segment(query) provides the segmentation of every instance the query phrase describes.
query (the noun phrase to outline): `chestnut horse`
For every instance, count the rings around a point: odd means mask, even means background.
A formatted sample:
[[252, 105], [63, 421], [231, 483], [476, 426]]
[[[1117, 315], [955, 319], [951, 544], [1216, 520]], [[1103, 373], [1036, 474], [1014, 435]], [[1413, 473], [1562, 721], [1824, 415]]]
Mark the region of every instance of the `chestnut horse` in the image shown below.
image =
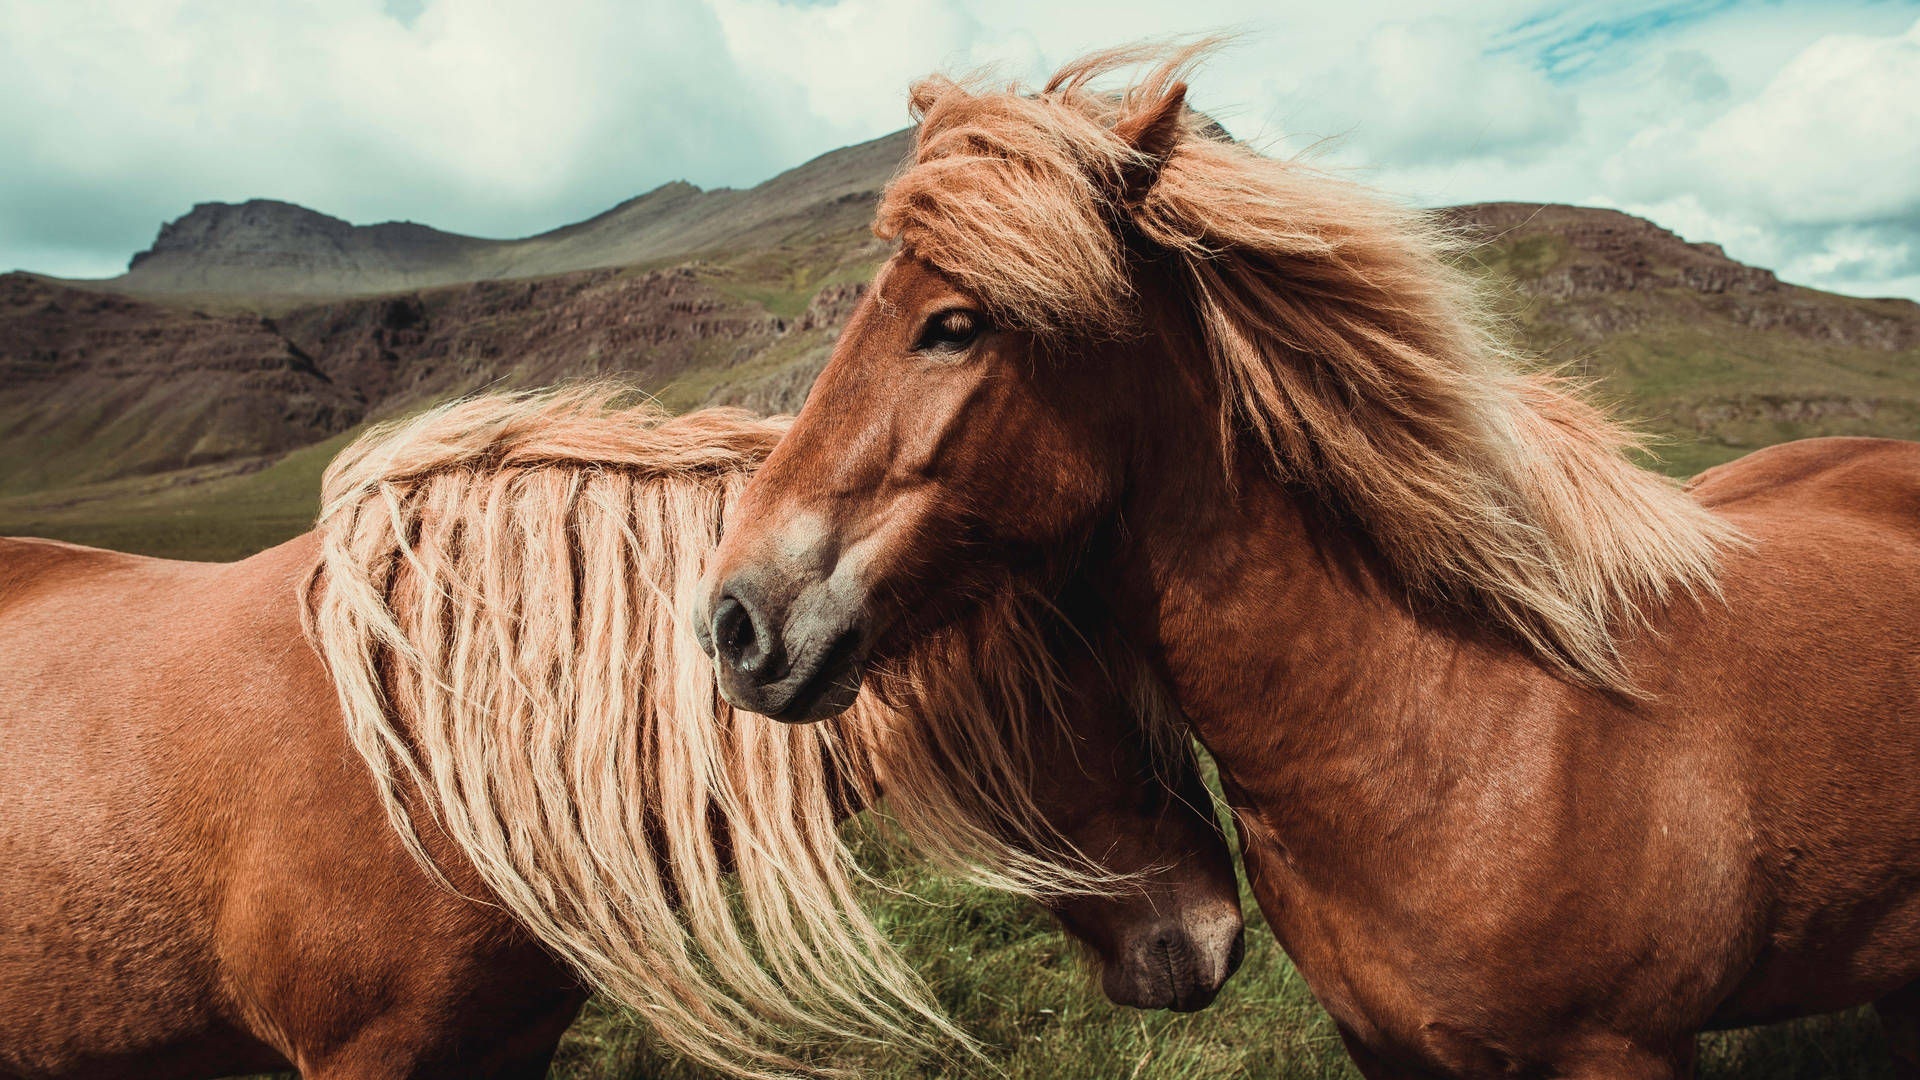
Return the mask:
[[[1209, 135], [1184, 104], [1183, 70], [1199, 53], [1133, 50], [1086, 58], [1033, 94], [925, 79], [912, 90], [918, 150], [882, 200], [876, 231], [901, 242], [851, 321], [797, 422], [747, 490], [714, 562], [701, 624], [734, 705], [796, 722], [833, 712], [863, 669], [934, 633], [976, 583], [1010, 573], [1044, 589], [1077, 579], [1101, 593], [1123, 637], [1161, 671], [1221, 771], [1261, 909], [1368, 1077], [1671, 1078], [1691, 1071], [1696, 1032], [1878, 1003], [1904, 1067], [1914, 1068], [1920, 971], [1920, 445], [1853, 438], [1790, 443], [1710, 471], [1685, 491], [1628, 462], [1619, 427], [1500, 345], [1438, 228], [1341, 180]], [[1089, 89], [1089, 79], [1150, 59], [1153, 73], [1119, 94]]]
[[882, 790], [905, 837], [952, 866], [1036, 896], [1097, 952], [1114, 999], [1147, 1007], [1199, 1008], [1238, 962], [1239, 909], [1231, 860], [1190, 762], [1166, 743], [1165, 705], [1122, 654], [1099, 658], [1016, 602], [904, 660], [836, 726], [793, 730], [735, 715], [718, 701], [709, 664], [674, 613], [691, 600], [724, 510], [786, 426], [724, 410], [670, 420], [650, 407], [612, 408], [591, 392], [468, 401], [360, 441], [332, 465], [319, 530], [234, 565], [175, 563], [44, 541], [0, 540], [0, 838], [0, 1077], [198, 1077], [296, 1066], [307, 1078], [539, 1077], [588, 991], [608, 994], [680, 1052], [743, 1076], [798, 1069], [783, 1039], [851, 1036], [940, 1045], [953, 1030], [856, 900], [854, 868], [834, 826]]

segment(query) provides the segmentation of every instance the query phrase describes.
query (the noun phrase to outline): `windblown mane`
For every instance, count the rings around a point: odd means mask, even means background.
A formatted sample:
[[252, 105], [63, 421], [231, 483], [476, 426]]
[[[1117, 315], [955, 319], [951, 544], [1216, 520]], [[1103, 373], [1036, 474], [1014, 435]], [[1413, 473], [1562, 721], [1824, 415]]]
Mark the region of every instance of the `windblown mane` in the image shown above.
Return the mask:
[[[1229, 464], [1243, 444], [1270, 462], [1277, 477], [1303, 483], [1360, 524], [1413, 593], [1478, 610], [1506, 627], [1540, 657], [1582, 682], [1629, 691], [1617, 637], [1643, 624], [1645, 610], [1677, 592], [1714, 591], [1715, 552], [1735, 534], [1671, 483], [1625, 459], [1638, 439], [1585, 402], [1567, 381], [1535, 372], [1497, 338], [1474, 278], [1451, 263], [1452, 241], [1431, 216], [1391, 204], [1352, 183], [1212, 135], [1185, 105], [1183, 76], [1210, 48], [1205, 43], [1178, 49], [1143, 47], [1098, 53], [1066, 66], [1038, 93], [970, 86], [936, 75], [914, 85], [910, 104], [920, 122], [915, 158], [888, 188], [874, 225], [976, 293], [1003, 323], [1057, 340], [1139, 333], [1130, 239], [1174, 265], [1219, 383], [1221, 452]], [[1089, 89], [1091, 80], [1145, 62], [1152, 71], [1117, 95]]]
[[308, 596], [307, 625], [334, 678], [352, 741], [371, 769], [392, 822], [416, 858], [439, 875], [419, 836], [423, 815], [473, 864], [497, 901], [598, 990], [632, 1009], [679, 1052], [742, 1076], [802, 1068], [782, 1047], [794, 1039], [855, 1035], [926, 1045], [942, 1035], [964, 1042], [855, 899], [856, 868], [835, 827], [848, 805], [866, 805], [884, 788], [891, 815], [919, 850], [990, 883], [1037, 894], [1110, 885], [1041, 821], [1020, 778], [1031, 774], [1019, 732], [1059, 706], [1039, 623], [1028, 607], [1008, 600], [975, 625], [944, 635], [889, 672], [840, 720], [789, 726], [735, 713], [719, 698], [709, 662], [680, 616], [689, 609], [725, 512], [788, 424], [721, 409], [673, 418], [647, 403], [616, 407], [605, 387], [556, 393], [483, 397], [447, 406], [353, 443], [327, 470], [320, 523], [325, 551]]

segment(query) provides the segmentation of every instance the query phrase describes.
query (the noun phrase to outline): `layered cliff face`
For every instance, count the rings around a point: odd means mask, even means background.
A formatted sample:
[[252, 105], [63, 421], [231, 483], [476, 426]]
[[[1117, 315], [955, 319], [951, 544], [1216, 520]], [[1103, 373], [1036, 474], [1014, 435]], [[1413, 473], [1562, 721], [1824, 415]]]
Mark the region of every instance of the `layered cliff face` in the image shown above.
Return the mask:
[[1686, 474], [1774, 442], [1820, 434], [1920, 437], [1920, 305], [1904, 299], [1856, 299], [1780, 282], [1770, 271], [1733, 261], [1715, 243], [1689, 243], [1654, 223], [1616, 211], [1553, 205], [1498, 203], [1454, 208], [1446, 213], [1476, 245], [1468, 256], [1510, 287], [1514, 330], [1533, 351], [1599, 381], [1601, 394], [1667, 441], [1659, 451], [1670, 471]]
[[0, 275], [0, 462], [0, 493], [38, 490], [80, 480], [201, 465], [303, 446], [349, 427], [364, 415], [365, 402], [320, 371], [312, 358], [259, 316], [215, 316], [50, 285], [22, 274]]
[[[789, 322], [758, 303], [727, 294], [725, 270], [682, 267], [646, 272], [599, 270], [528, 281], [490, 282], [297, 308], [274, 316], [208, 314], [67, 287], [20, 274], [0, 275], [0, 461], [0, 495], [232, 461], [262, 466], [276, 456], [382, 417], [482, 388], [541, 385], [573, 378], [616, 376], [654, 390], [740, 367], [787, 337], [820, 339], [820, 325], [791, 336]], [[683, 407], [700, 403], [721, 380], [716, 375], [695, 389], [671, 390]]]

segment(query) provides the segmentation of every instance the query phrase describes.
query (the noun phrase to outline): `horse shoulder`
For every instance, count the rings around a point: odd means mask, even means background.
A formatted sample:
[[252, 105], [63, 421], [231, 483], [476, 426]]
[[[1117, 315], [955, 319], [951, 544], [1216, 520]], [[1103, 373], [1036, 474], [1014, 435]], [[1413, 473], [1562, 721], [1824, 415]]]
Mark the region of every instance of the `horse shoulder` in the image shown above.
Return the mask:
[[[432, 827], [422, 829], [429, 852], [454, 886], [451, 891], [428, 875], [405, 849], [378, 799], [367, 765], [349, 742], [330, 676], [300, 626], [299, 600], [319, 557], [318, 537], [312, 534], [217, 571], [223, 586], [209, 591], [202, 625], [216, 659], [199, 670], [223, 673], [196, 696], [204, 719], [197, 739], [220, 743], [223, 809], [239, 826], [223, 840], [223, 916], [218, 943], [231, 980], [244, 986], [249, 1027], [269, 1031], [303, 1070], [325, 1072], [360, 1054], [398, 1061], [419, 1055], [450, 1060], [526, 1036], [540, 1042], [570, 1020], [582, 997], [574, 980], [494, 904], [471, 864]], [[427, 820], [432, 812], [415, 802], [415, 821]]]
[[[0, 1067], [58, 1075], [75, 1060], [168, 1052], [186, 1035], [219, 1028], [218, 1006], [206, 991], [205, 963], [213, 938], [212, 908], [173, 777], [192, 774], [190, 754], [166, 733], [179, 726], [178, 714], [161, 706], [168, 696], [165, 664], [158, 662], [188, 630], [172, 626], [157, 598], [173, 594], [195, 571], [188, 565], [44, 540], [0, 539], [0, 734], [9, 750], [0, 760]], [[43, 1008], [45, 986], [62, 987], [57, 1009]], [[187, 798], [207, 809], [210, 781]]]

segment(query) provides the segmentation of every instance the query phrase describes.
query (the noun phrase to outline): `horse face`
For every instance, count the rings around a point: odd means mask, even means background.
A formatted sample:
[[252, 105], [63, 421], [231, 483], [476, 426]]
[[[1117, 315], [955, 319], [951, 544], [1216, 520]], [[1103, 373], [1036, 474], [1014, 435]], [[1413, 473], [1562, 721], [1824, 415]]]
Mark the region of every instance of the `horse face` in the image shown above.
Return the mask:
[[[1109, 873], [1134, 875], [1126, 885], [1111, 893], [1072, 896], [1045, 902], [1064, 928], [1095, 953], [1105, 994], [1116, 1003], [1141, 1008], [1193, 1011], [1207, 1006], [1242, 961], [1244, 934], [1233, 861], [1183, 733], [1176, 753], [1151, 749], [1156, 737], [1132, 723], [1115, 723], [1112, 717], [1130, 714], [1108, 698], [1080, 702], [1103, 713], [1073, 718], [1069, 728], [1035, 731], [1033, 798], [1037, 809], [1060, 834]], [[1076, 681], [1109, 678], [1088, 661]]]
[[885, 265], [855, 312], [794, 426], [742, 496], [716, 555], [696, 627], [719, 669], [722, 691], [735, 706], [792, 723], [833, 715], [852, 703], [867, 659], [946, 619], [1000, 575], [1047, 579], [1063, 571], [1120, 488], [1118, 462], [1132, 426], [1112, 411], [1132, 396], [1096, 392], [1097, 383], [1126, 376], [1099, 363], [1059, 363], [1027, 333], [996, 327], [974, 298], [925, 261], [905, 250]]

